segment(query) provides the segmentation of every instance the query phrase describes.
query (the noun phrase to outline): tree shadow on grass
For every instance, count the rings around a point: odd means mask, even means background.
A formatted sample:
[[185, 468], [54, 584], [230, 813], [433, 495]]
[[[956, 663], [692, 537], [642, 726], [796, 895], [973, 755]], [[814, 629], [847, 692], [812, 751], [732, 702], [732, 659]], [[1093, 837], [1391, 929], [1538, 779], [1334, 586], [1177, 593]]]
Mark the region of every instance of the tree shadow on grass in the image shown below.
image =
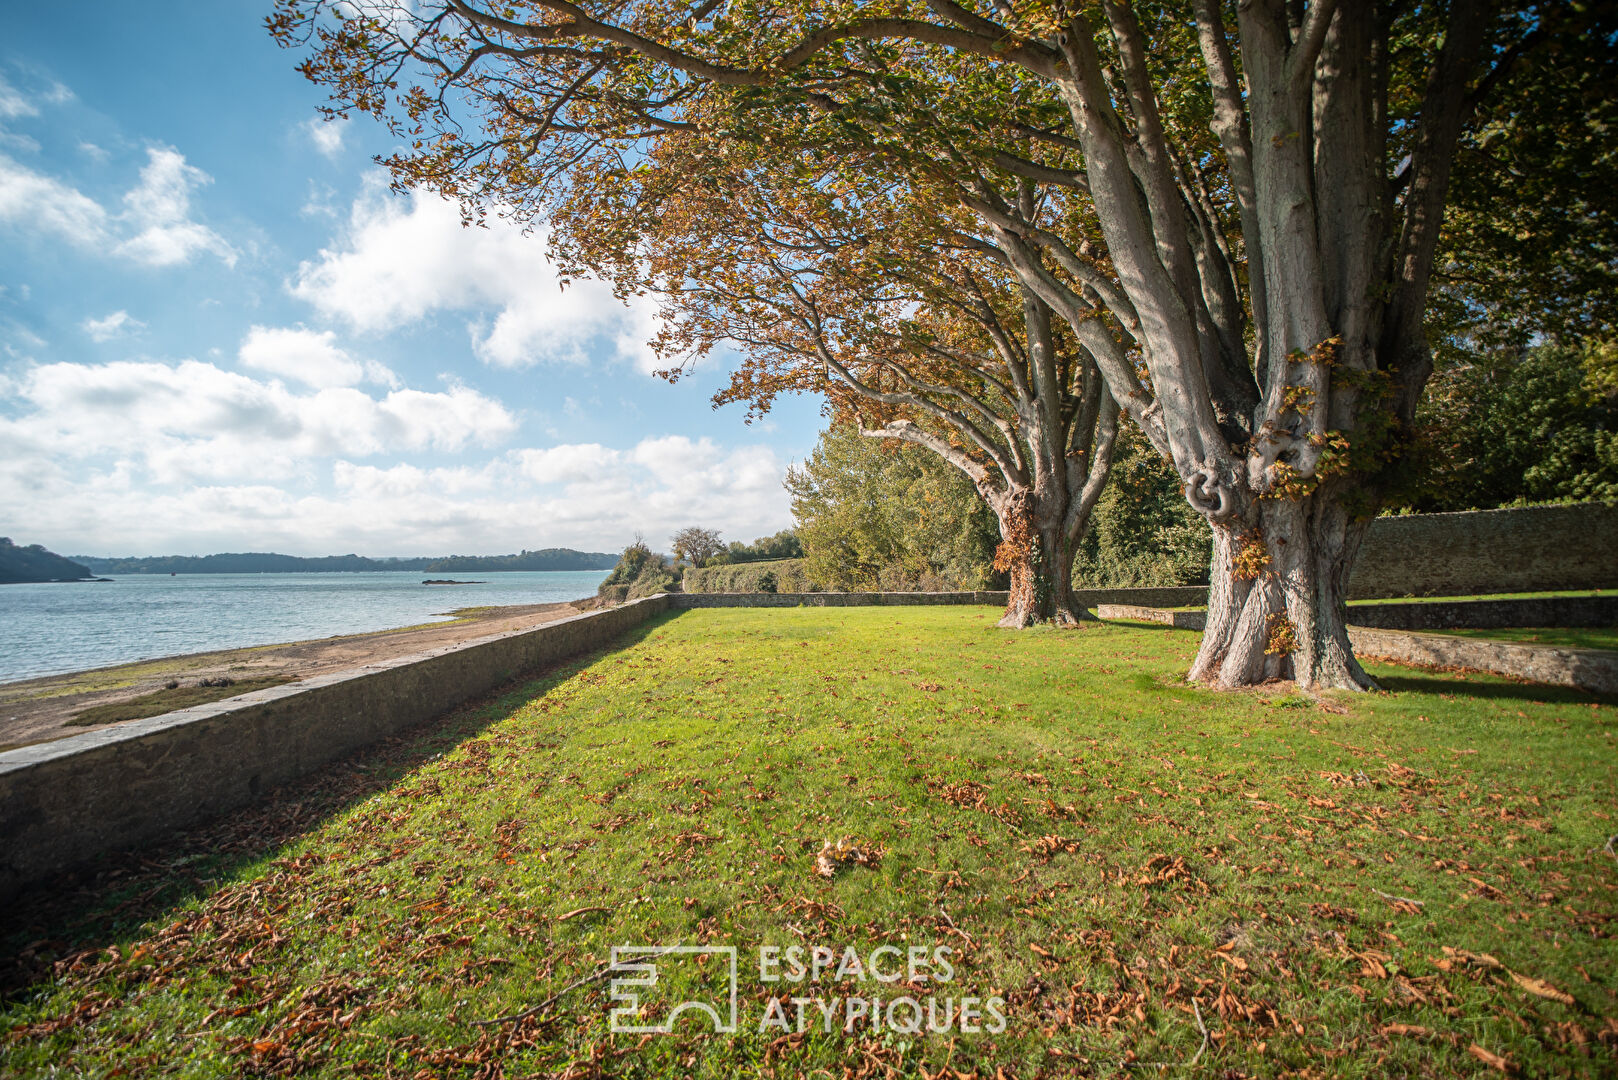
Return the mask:
[[1395, 693], [1441, 694], [1487, 700], [1511, 700], [1547, 704], [1596, 705], [1618, 705], [1618, 696], [1601, 694], [1572, 688], [1535, 683], [1505, 681], [1495, 676], [1486, 681], [1467, 673], [1458, 678], [1453, 674], [1423, 672], [1418, 669], [1401, 669], [1401, 674], [1391, 675], [1380, 672], [1374, 675], [1382, 689]]
[[144, 925], [222, 887], [256, 862], [268, 860], [358, 802], [394, 785], [431, 758], [450, 751], [601, 658], [636, 645], [679, 613], [657, 615], [601, 648], [529, 672], [445, 714], [330, 763], [303, 778], [271, 791], [256, 804], [218, 816], [154, 844], [106, 855], [89, 867], [57, 876], [33, 888], [0, 912], [0, 1001], [48, 977], [53, 962], [88, 951], [98, 951], [131, 937]]
[[1126, 619], [1111, 619], [1103, 620], [1097, 619], [1092, 613], [1091, 618], [1095, 622], [1086, 622], [1085, 626], [1093, 626], [1112, 627], [1129, 630], [1139, 630], [1170, 631], [1183, 628], [1177, 628], [1165, 623], [1154, 621]]

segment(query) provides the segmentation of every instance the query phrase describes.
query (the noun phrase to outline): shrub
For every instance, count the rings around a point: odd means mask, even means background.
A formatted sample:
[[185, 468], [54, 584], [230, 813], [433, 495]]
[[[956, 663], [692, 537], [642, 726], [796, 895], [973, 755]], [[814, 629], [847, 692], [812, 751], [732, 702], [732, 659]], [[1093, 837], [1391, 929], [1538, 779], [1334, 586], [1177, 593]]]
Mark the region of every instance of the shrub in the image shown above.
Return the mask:
[[680, 592], [679, 579], [663, 555], [653, 552], [638, 535], [636, 540], [624, 549], [617, 564], [598, 587], [598, 597], [614, 603], [654, 595], [660, 592]]
[[766, 562], [716, 565], [701, 569], [687, 569], [684, 578], [684, 591], [691, 593], [764, 592], [825, 592], [821, 585], [808, 579], [805, 559], [791, 559]]

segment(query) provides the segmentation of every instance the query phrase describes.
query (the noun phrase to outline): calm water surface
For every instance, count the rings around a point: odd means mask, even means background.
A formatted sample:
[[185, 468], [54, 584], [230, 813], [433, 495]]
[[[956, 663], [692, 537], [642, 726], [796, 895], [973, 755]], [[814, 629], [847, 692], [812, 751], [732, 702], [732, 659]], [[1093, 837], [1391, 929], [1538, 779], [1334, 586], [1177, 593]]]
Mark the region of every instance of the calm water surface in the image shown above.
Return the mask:
[[[443, 621], [454, 608], [556, 602], [591, 596], [607, 571], [468, 573], [413, 572], [259, 574], [119, 575], [111, 582], [0, 585], [0, 682], [187, 653], [272, 644]], [[441, 576], [482, 583], [452, 586], [423, 586], [422, 580]]]

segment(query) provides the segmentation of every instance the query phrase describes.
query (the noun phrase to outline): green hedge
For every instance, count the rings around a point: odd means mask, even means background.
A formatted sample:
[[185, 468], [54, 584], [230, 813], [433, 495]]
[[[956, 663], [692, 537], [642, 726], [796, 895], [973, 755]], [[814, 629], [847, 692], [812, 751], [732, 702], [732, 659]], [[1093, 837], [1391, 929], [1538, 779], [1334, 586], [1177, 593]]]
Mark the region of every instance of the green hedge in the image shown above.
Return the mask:
[[684, 578], [684, 590], [688, 593], [771, 592], [820, 592], [823, 588], [807, 579], [804, 559], [785, 559], [713, 566], [700, 569], [687, 569]]

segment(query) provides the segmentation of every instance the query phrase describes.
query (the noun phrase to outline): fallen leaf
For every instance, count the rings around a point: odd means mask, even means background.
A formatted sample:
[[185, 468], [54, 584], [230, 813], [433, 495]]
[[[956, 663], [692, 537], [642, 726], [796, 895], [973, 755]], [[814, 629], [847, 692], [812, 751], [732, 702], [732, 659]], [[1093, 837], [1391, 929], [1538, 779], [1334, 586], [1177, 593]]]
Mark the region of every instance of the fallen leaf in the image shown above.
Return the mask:
[[1517, 985], [1526, 991], [1535, 996], [1572, 1006], [1575, 1001], [1571, 995], [1542, 980], [1511, 971], [1510, 976]]
[[556, 917], [556, 922], [561, 922], [569, 920], [577, 916], [593, 912], [602, 912], [611, 910], [604, 906], [590, 906], [573, 910]]
[[1512, 1065], [1505, 1057], [1492, 1053], [1474, 1042], [1468, 1048], [1468, 1053], [1486, 1065], [1505, 1073], [1510, 1073], [1513, 1069]]

